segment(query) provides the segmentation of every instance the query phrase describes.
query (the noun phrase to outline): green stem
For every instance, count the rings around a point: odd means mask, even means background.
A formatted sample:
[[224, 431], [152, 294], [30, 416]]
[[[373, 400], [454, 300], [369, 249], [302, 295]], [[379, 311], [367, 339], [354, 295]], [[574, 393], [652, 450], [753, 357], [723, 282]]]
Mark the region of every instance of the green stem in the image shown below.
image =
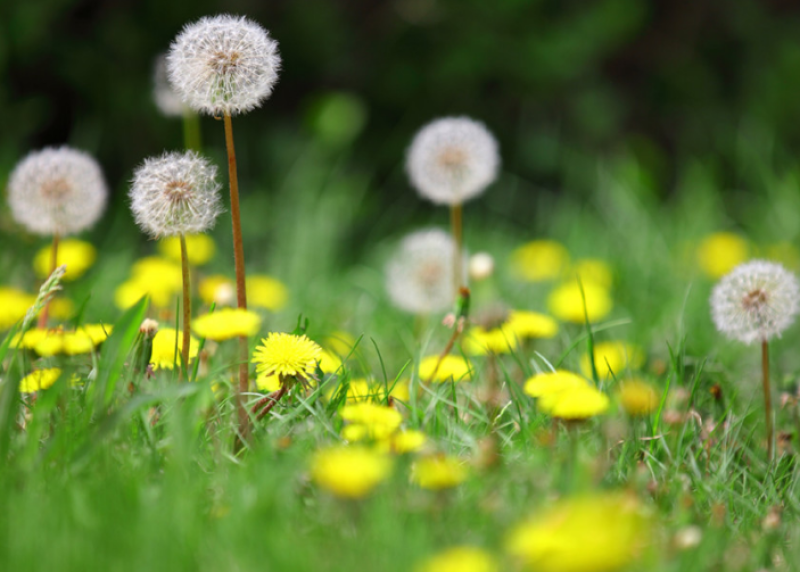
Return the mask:
[[[54, 234], [51, 249], [50, 267], [48, 276], [52, 274], [57, 267], [58, 255], [58, 250], [60, 238], [58, 234]], [[38, 318], [37, 327], [41, 329], [46, 328], [48, 319], [51, 296], [47, 300]]]
[[771, 406], [770, 374], [769, 363], [768, 341], [762, 340], [762, 376], [765, 405], [765, 411], [767, 435], [767, 458], [770, 463], [773, 458], [773, 443], [774, 439]]
[[198, 114], [188, 109], [184, 114], [183, 119], [183, 127], [184, 145], [187, 150], [200, 151], [202, 146], [201, 139], [200, 123]]
[[463, 230], [462, 217], [463, 211], [462, 204], [458, 203], [450, 206], [451, 232], [454, 240], [453, 277], [454, 291], [457, 295], [463, 284], [462, 254], [463, 248]]
[[183, 289], [183, 329], [182, 352], [182, 362], [181, 375], [185, 367], [187, 373], [189, 367], [191, 314], [190, 277], [188, 258], [188, 254], [185, 236], [182, 232], [180, 237]]

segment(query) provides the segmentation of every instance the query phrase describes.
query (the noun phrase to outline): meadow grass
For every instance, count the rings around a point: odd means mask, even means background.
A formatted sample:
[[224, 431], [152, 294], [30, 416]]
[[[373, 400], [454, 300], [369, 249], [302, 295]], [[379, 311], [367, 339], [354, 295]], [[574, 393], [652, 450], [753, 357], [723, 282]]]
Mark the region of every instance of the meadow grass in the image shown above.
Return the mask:
[[[295, 391], [255, 425], [249, 446], [234, 454], [236, 341], [222, 342], [191, 383], [179, 383], [176, 369], [146, 377], [133, 359], [139, 326], [148, 311], [146, 299], [120, 314], [110, 300], [135, 254], [129, 249], [118, 256], [104, 255], [104, 245], [124, 242], [116, 236], [100, 242], [100, 260], [87, 279], [65, 288], [77, 301], [87, 300], [81, 319], [114, 321], [114, 331], [95, 355], [63, 358], [60, 381], [23, 402], [16, 386], [36, 356], [10, 347], [11, 331], [0, 350], [4, 370], [0, 396], [0, 570], [414, 570], [424, 559], [450, 545], [474, 545], [492, 552], [505, 570], [519, 567], [505, 550], [509, 530], [556, 499], [598, 490], [628, 490], [642, 501], [653, 522], [644, 554], [629, 569], [674, 571], [794, 569], [798, 560], [798, 482], [793, 441], [783, 441], [773, 464], [767, 464], [757, 352], [723, 339], [713, 330], [707, 302], [713, 281], [697, 272], [692, 254], [700, 237], [742, 221], [744, 233], [761, 244], [798, 239], [797, 176], [757, 168], [742, 177], [752, 191], [741, 211], [693, 166], [671, 196], [659, 196], [639, 163], [627, 156], [597, 162], [587, 187], [525, 197], [528, 185], [507, 175], [477, 204], [464, 207], [465, 242], [472, 251], [485, 250], [496, 256], [497, 270], [490, 280], [473, 285], [473, 311], [500, 300], [514, 308], [545, 311], [549, 285], [516, 282], [507, 268], [510, 251], [529, 239], [547, 237], [563, 242], [575, 257], [603, 257], [615, 271], [614, 311], [591, 328], [593, 341], [620, 339], [641, 347], [647, 357], [641, 372], [656, 385], [663, 400], [651, 416], [629, 419], [615, 404], [607, 414], [576, 424], [553, 423], [521, 389], [526, 378], [557, 365], [577, 372], [588, 347], [586, 325], [562, 323], [558, 335], [497, 358], [493, 375], [485, 358], [475, 358], [472, 381], [426, 385], [415, 376], [419, 357], [438, 353], [451, 335], [435, 315], [422, 324], [392, 307], [384, 292], [382, 265], [412, 214], [361, 221], [355, 208], [370, 190], [363, 178], [312, 149], [304, 151], [279, 187], [268, 193], [259, 188], [242, 196], [242, 224], [248, 263], [287, 282], [291, 295], [287, 309], [267, 317], [261, 331], [292, 331], [308, 319], [307, 335], [318, 341], [335, 330], [349, 331], [359, 342], [337, 376], [324, 376], [321, 386]], [[429, 491], [408, 482], [414, 455], [397, 456], [391, 477], [364, 499], [338, 499], [309, 479], [309, 459], [316, 448], [341, 441], [343, 397], [328, 399], [327, 392], [365, 375], [390, 388], [400, 378], [412, 379], [409, 402], [396, 405], [407, 428], [424, 431], [434, 450], [464, 458], [470, 468], [466, 482], [450, 490]], [[796, 394], [799, 336], [795, 327], [773, 345], [775, 391]], [[776, 430], [798, 439], [797, 404], [776, 407]], [[497, 375], [503, 391], [494, 419], [483, 392], [487, 376]], [[215, 230], [220, 252], [231, 251], [226, 227]], [[231, 263], [219, 255], [209, 271], [231, 272]], [[446, 213], [429, 214], [429, 221], [446, 227]], [[684, 540], [691, 525], [702, 533], [695, 543]], [[26, 259], [19, 259], [12, 274], [25, 276]], [[251, 405], [263, 396], [253, 391], [246, 398]], [[122, 223], [121, 237], [136, 232]], [[264, 218], [252, 215], [268, 203]], [[251, 351], [263, 335], [249, 340]], [[613, 393], [614, 380], [601, 386]], [[82, 384], [69, 384], [74, 372]]]

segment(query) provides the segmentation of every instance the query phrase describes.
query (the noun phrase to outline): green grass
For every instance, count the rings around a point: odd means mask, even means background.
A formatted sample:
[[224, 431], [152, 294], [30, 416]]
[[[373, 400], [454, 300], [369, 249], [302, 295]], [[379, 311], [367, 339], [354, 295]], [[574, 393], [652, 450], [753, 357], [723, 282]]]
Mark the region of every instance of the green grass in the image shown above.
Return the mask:
[[[615, 269], [614, 312], [592, 328], [595, 341], [622, 339], [640, 346], [648, 357], [641, 371], [664, 391], [664, 404], [652, 418], [631, 421], [617, 411], [573, 428], [555, 426], [519, 388], [524, 379], [554, 363], [576, 371], [587, 341], [583, 326], [562, 324], [559, 336], [498, 359], [499, 378], [505, 389], [498, 419], [490, 419], [481, 392], [489, 371], [485, 359], [476, 359], [474, 381], [423, 387], [410, 403], [400, 406], [407, 427], [426, 431], [435, 450], [463, 457], [472, 467], [470, 478], [454, 490], [435, 493], [409, 483], [410, 456], [398, 458], [391, 479], [362, 501], [337, 500], [308, 479], [309, 458], [315, 448], [339, 441], [341, 401], [323, 399], [324, 392], [366, 374], [389, 386], [411, 373], [419, 356], [440, 352], [450, 334], [435, 315], [423, 325], [391, 307], [384, 293], [382, 267], [397, 238], [423, 220], [445, 226], [447, 213], [433, 208], [400, 226], [387, 215], [368, 227], [357, 207], [371, 192], [366, 179], [312, 149], [302, 153], [279, 187], [268, 191], [244, 180], [243, 213], [266, 212], [244, 218], [248, 269], [271, 273], [289, 284], [292, 299], [286, 311], [267, 316], [263, 331], [293, 331], [301, 314], [309, 319], [309, 335], [316, 340], [342, 329], [361, 339], [343, 371], [315, 391], [297, 391], [257, 425], [251, 445], [237, 457], [232, 454], [234, 407], [230, 391], [236, 342], [223, 342], [192, 385], [165, 371], [147, 379], [132, 361], [145, 304], [120, 314], [111, 303], [114, 287], [125, 279], [132, 249], [117, 257], [110, 248], [136, 235], [129, 223], [100, 243], [100, 259], [90, 275], [65, 290], [79, 300], [89, 297], [83, 320], [114, 320], [114, 332], [97, 356], [64, 358], [62, 380], [24, 407], [15, 388], [35, 357], [0, 346], [4, 378], [0, 395], [0, 570], [412, 570], [424, 558], [452, 544], [473, 544], [491, 550], [508, 570], [514, 566], [503, 550], [509, 529], [557, 497], [586, 491], [623, 488], [634, 492], [652, 515], [654, 527], [644, 559], [630, 568], [662, 571], [792, 569], [798, 558], [798, 479], [793, 444], [770, 466], [766, 460], [757, 350], [726, 341], [713, 331], [707, 302], [712, 282], [698, 273], [688, 252], [705, 232], [735, 228], [734, 219], [755, 242], [797, 241], [800, 225], [796, 172], [774, 173], [765, 167], [742, 175], [748, 207], [726, 202], [698, 165], [688, 168], [671, 197], [658, 197], [638, 163], [626, 158], [600, 162], [591, 195], [568, 189], [562, 194], [519, 198], [526, 184], [508, 177], [465, 210], [466, 243], [472, 251], [487, 250], [497, 258], [497, 271], [491, 281], [474, 285], [473, 314], [499, 300], [514, 308], [544, 311], [548, 286], [519, 284], [508, 274], [507, 255], [521, 242], [543, 236], [563, 241], [575, 257], [603, 257]], [[800, 335], [795, 327], [772, 346], [775, 391], [796, 391]], [[221, 220], [215, 234], [220, 252], [207, 271], [231, 273], [229, 225]], [[796, 404], [777, 409], [776, 429], [797, 438]], [[674, 535], [692, 524], [703, 530], [699, 546], [680, 550]], [[782, 512], [778, 528], [765, 529], [764, 520], [778, 506]], [[14, 265], [15, 280], [30, 280], [24, 257]], [[487, 466], [478, 461], [496, 449], [498, 461]], [[67, 383], [73, 371], [85, 381], [79, 388]], [[715, 383], [723, 390], [719, 400], [709, 391]], [[219, 382], [228, 389], [217, 395], [211, 387]]]

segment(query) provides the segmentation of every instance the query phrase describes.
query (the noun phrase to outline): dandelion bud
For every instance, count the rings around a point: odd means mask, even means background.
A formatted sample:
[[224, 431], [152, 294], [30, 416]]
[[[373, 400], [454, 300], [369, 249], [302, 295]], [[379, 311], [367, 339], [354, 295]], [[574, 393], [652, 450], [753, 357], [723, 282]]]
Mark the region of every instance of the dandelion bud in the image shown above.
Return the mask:
[[42, 235], [57, 235], [62, 236], [79, 232], [93, 225], [103, 213], [106, 204], [107, 190], [100, 166], [91, 156], [83, 152], [65, 146], [58, 148], [48, 148], [31, 153], [20, 162], [11, 173], [8, 184], [8, 201], [14, 218], [31, 232]]
[[442, 311], [450, 307], [454, 302], [454, 295], [452, 286], [454, 242], [449, 233], [436, 229], [414, 232], [404, 238], [397, 252], [386, 267], [386, 278], [387, 290], [391, 299], [396, 306], [409, 312], [420, 314]]
[[207, 17], [186, 26], [173, 42], [166, 62], [170, 80], [184, 102], [196, 111], [214, 115], [234, 115], [248, 111], [259, 106], [271, 94], [280, 66], [277, 44], [261, 26], [245, 18], [228, 15], [221, 15], [213, 17]]
[[793, 323], [799, 310], [800, 288], [797, 278], [780, 264], [761, 260], [755, 260], [740, 265], [720, 280], [713, 290], [710, 301], [712, 317], [717, 329], [728, 337], [748, 344], [767, 341], [772, 338], [778, 336]]
[[136, 170], [130, 191], [131, 205], [136, 221], [144, 231], [155, 237], [183, 234], [202, 233], [213, 227], [216, 217], [221, 211], [219, 193], [220, 186], [216, 180], [216, 167], [194, 152], [181, 153], [174, 152], [148, 159]]
[[499, 162], [497, 144], [493, 136], [483, 124], [465, 117], [438, 119], [423, 127], [415, 136], [408, 151], [407, 170], [412, 184], [422, 196], [437, 204], [457, 205], [480, 194], [496, 179]]

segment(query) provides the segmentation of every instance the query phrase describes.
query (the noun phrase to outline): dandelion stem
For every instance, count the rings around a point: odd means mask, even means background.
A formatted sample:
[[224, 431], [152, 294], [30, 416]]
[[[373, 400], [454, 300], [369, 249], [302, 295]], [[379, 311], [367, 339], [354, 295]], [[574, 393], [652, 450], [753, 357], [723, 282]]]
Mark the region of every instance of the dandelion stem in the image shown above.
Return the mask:
[[[59, 234], [54, 234], [51, 248], [51, 252], [49, 272], [48, 276], [52, 275], [57, 267], [59, 240], [60, 242]], [[52, 297], [49, 296], [38, 318], [37, 327], [41, 329], [46, 327], [48, 319], [50, 301]]]
[[201, 152], [201, 137], [199, 117], [197, 113], [190, 110], [184, 111], [183, 120], [183, 125], [184, 145], [186, 149]]
[[[227, 112], [223, 117], [224, 121], [227, 154], [228, 158], [234, 255], [237, 295], [237, 306], [241, 309], [247, 309], [245, 278], [245, 268], [240, 216], [237, 169], [231, 117]], [[239, 336], [240, 355], [237, 402], [237, 412], [239, 433], [237, 439], [236, 448], [240, 448], [240, 441], [248, 441], [250, 433], [250, 420], [244, 402], [244, 395], [248, 388], [248, 344], [247, 337]]]
[[252, 410], [255, 415], [257, 412], [257, 420], [261, 420], [278, 402], [288, 391], [288, 386], [282, 383], [280, 389], [267, 395], [256, 403]]
[[767, 458], [770, 463], [773, 458], [773, 432], [771, 399], [769, 359], [768, 344], [767, 340], [762, 340], [762, 362], [763, 386], [765, 405], [765, 411], [767, 434]]
[[462, 266], [462, 258], [461, 254], [463, 247], [462, 203], [458, 203], [450, 206], [451, 232], [453, 236], [455, 251], [453, 261], [453, 270], [454, 274], [453, 278], [454, 290], [457, 294], [462, 284], [463, 273]]
[[[190, 340], [191, 314], [190, 277], [188, 259], [188, 255], [185, 235], [181, 232], [180, 239], [183, 287], [183, 328], [182, 351], [182, 358], [183, 366], [188, 372], [189, 364]], [[182, 375], [183, 368], [180, 375]]]

